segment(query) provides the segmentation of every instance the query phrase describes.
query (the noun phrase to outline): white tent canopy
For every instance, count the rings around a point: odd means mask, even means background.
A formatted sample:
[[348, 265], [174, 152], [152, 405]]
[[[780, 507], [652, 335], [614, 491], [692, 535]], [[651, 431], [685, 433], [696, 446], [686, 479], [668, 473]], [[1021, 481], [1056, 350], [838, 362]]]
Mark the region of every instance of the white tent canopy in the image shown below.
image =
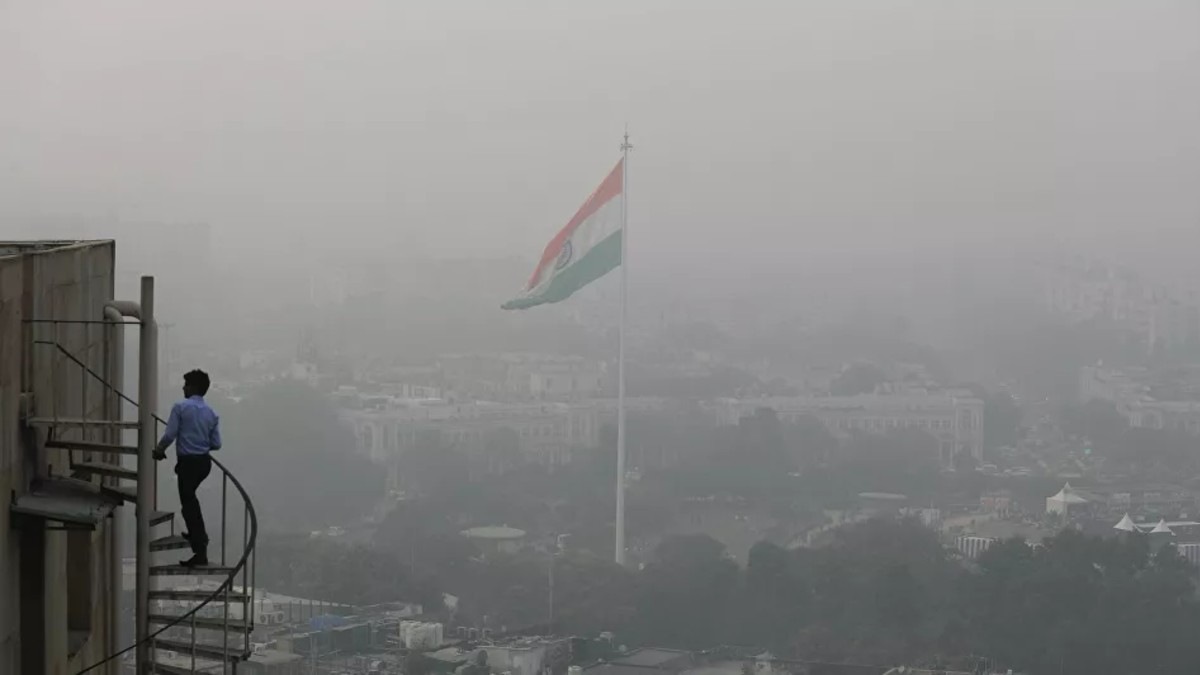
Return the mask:
[[1120, 521], [1112, 528], [1124, 532], [1134, 532], [1138, 531], [1136, 526], [1127, 512]]
[[1161, 534], [1174, 535], [1173, 531], [1167, 526], [1165, 519], [1163, 519], [1151, 530], [1150, 534]]
[[1066, 483], [1058, 493], [1046, 499], [1046, 511], [1049, 513], [1065, 514], [1071, 506], [1076, 505], [1085, 504], [1088, 500], [1076, 493], [1069, 483]]

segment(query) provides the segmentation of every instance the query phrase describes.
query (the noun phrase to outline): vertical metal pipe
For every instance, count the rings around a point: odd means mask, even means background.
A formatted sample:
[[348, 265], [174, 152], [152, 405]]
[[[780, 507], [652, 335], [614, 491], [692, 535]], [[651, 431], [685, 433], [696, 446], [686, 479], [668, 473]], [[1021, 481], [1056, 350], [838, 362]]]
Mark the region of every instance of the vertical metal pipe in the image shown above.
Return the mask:
[[144, 275], [141, 279], [139, 360], [138, 455], [137, 459], [136, 556], [135, 614], [136, 618], [136, 665], [139, 674], [147, 671], [150, 663], [149, 645], [145, 642], [149, 634], [150, 548], [150, 518], [156, 502], [155, 463], [152, 454], [156, 443], [154, 413], [157, 408], [157, 336], [154, 315], [154, 278]]
[[[124, 343], [123, 336], [123, 318], [117, 310], [107, 307], [104, 311], [105, 324], [106, 346], [106, 363], [105, 380], [108, 384], [105, 399], [105, 419], [120, 420], [124, 417], [122, 402], [116, 392], [122, 390], [123, 378]], [[120, 599], [123, 569], [122, 556], [123, 524], [119, 514], [114, 514], [110, 522], [110, 538], [111, 554], [109, 559], [110, 571], [109, 587], [111, 595], [109, 607], [109, 654], [115, 653], [123, 642], [119, 633], [120, 619]], [[124, 433], [119, 426], [109, 432], [109, 441], [118, 445], [122, 444]], [[109, 675], [119, 675], [120, 661], [115, 659], [110, 662]], [[118, 452], [107, 460], [118, 466], [123, 465], [123, 456]], [[111, 484], [118, 487], [121, 482], [119, 478], [112, 478]]]
[[[105, 634], [105, 650], [107, 655], [115, 652], [115, 634], [118, 624], [114, 608], [119, 598], [119, 587], [114, 588], [112, 571], [119, 566], [119, 555], [115, 543], [115, 529], [120, 516], [120, 512], [113, 512], [107, 520], [103, 538], [105, 550], [104, 561], [109, 573], [107, 588], [102, 590], [108, 611]], [[100, 415], [102, 419], [113, 420], [110, 391], [112, 372], [112, 332], [108, 324], [101, 324], [99, 353], [102, 384], [100, 391]], [[99, 434], [104, 442], [111, 443], [115, 432], [119, 435], [119, 428], [101, 428]], [[100, 481], [102, 485], [118, 485], [117, 479], [101, 476]], [[101, 461], [117, 465], [110, 455], [101, 455]], [[110, 675], [114, 675], [114, 665], [110, 662], [103, 671]]]

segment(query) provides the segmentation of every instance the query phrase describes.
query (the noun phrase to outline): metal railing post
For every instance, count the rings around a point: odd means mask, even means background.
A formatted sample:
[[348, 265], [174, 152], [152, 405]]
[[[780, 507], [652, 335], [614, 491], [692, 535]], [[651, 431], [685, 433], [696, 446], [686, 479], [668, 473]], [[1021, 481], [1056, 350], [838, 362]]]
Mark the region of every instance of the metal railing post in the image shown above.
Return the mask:
[[194, 673], [196, 670], [196, 644], [197, 640], [196, 631], [196, 614], [192, 614], [191, 621], [191, 669]]
[[[58, 424], [59, 416], [57, 390], [58, 383], [59, 385], [61, 356], [56, 353], [51, 356], [52, 360], [51, 364], [52, 378], [49, 395], [53, 420], [54, 418], [54, 427], [50, 434], [58, 430]], [[59, 322], [55, 319], [52, 324], [52, 328], [54, 336], [54, 340], [56, 344], [61, 344], [60, 337]]]
[[227, 498], [228, 474], [223, 471], [222, 476], [221, 521], [222, 519], [221, 532], [221, 561], [222, 567], [226, 565], [227, 518]]
[[135, 662], [139, 675], [145, 672], [150, 663], [150, 649], [146, 639], [149, 635], [150, 547], [150, 519], [156, 503], [155, 464], [152, 454], [156, 441], [154, 434], [156, 430], [154, 411], [157, 407], [157, 336], [154, 315], [154, 278], [149, 276], [141, 277], [139, 362], [138, 451], [137, 463], [136, 548], [135, 620], [137, 646]]
[[[251, 628], [253, 624], [253, 616], [255, 611], [253, 593], [247, 584], [249, 568], [249, 560], [243, 568], [243, 581], [244, 609], [243, 613], [244, 625], [244, 631], [243, 654], [249, 649]], [[243, 552], [249, 548], [249, 508], [244, 505], [243, 542]]]
[[224, 614], [222, 631], [223, 641], [223, 645], [222, 672], [227, 674], [229, 661], [229, 634], [228, 630], [229, 626], [229, 586], [228, 582], [225, 587], [223, 602]]
[[250, 558], [249, 563], [251, 570], [251, 597], [254, 597], [257, 588], [256, 565], [257, 556], [255, 551], [251, 548], [250, 553]]
[[[157, 509], [157, 488], [159, 485], [159, 462], [155, 461], [153, 471], [153, 480], [155, 487], [154, 507]], [[154, 429], [154, 436], [155, 442], [161, 437], [163, 430], [163, 421], [155, 416]], [[176, 523], [173, 517], [170, 523], [170, 531], [173, 536], [176, 532]]]
[[[88, 419], [90, 410], [88, 405], [87, 388], [87, 374], [85, 370], [80, 369], [81, 398], [80, 403], [80, 419]], [[91, 351], [90, 338], [90, 324], [86, 323], [83, 326], [84, 338], [83, 336], [84, 350], [83, 361], [90, 362]], [[80, 435], [85, 440], [95, 440], [94, 432], [84, 426]], [[94, 461], [93, 453], [86, 451], [83, 455], [83, 461], [90, 462]], [[103, 483], [105, 479], [102, 475], [99, 482]]]

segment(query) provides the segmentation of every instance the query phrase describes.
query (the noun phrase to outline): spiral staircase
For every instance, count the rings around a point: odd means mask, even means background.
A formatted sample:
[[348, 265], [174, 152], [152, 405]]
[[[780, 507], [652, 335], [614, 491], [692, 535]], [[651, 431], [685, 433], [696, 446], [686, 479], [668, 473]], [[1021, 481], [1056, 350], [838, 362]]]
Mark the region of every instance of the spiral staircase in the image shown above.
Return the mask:
[[[51, 475], [48, 482], [75, 490], [97, 491], [114, 505], [134, 504], [137, 526], [135, 617], [135, 642], [80, 670], [77, 675], [116, 673], [132, 665], [136, 673], [236, 673], [240, 663], [251, 657], [254, 625], [255, 549], [258, 522], [252, 501], [242, 484], [215, 456], [207, 487], [220, 483], [220, 524], [209, 522], [211, 567], [189, 568], [175, 562], [191, 547], [177, 528], [176, 514], [158, 509], [158, 464], [150, 454], [166, 422], [153, 412], [157, 386], [157, 338], [153, 315], [153, 282], [150, 278], [149, 301], [144, 277], [141, 304], [110, 302], [103, 321], [27, 320], [44, 339], [30, 340], [39, 349], [49, 350], [54, 369], [53, 387], [69, 382], [83, 389], [77, 400], [88, 401], [87, 387], [97, 387], [115, 403], [106, 417], [60, 417], [55, 409], [47, 416], [26, 418], [26, 425], [44, 434], [44, 448], [62, 450], [69, 457], [65, 475]], [[103, 324], [102, 330], [119, 331], [125, 326], [140, 326], [139, 390], [142, 406], [58, 340], [65, 326]], [[120, 412], [127, 407], [137, 411], [137, 420], [125, 419]], [[240, 532], [229, 527], [230, 515], [240, 520]], [[126, 444], [123, 437], [137, 434], [137, 444]], [[114, 353], [122, 353], [122, 340], [118, 335]]]

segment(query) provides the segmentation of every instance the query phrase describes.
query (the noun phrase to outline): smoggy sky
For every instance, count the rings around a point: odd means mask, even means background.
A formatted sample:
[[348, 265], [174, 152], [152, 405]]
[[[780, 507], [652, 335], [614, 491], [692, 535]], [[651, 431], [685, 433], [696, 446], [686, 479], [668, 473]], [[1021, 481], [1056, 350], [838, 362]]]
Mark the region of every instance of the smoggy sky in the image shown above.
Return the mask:
[[912, 250], [948, 251], [1016, 241], [1080, 241], [1162, 260], [1193, 258], [1200, 245], [1200, 2], [1151, 0], [1055, 2], [871, 1], [326, 2], [308, 0], [177, 2], [0, 0], [0, 224], [43, 218], [210, 224], [218, 250], [269, 245], [282, 250], [337, 248], [348, 254], [526, 255], [532, 257], [610, 169], [626, 121], [636, 148], [630, 168], [631, 246], [646, 260], [737, 268], [771, 261]]

